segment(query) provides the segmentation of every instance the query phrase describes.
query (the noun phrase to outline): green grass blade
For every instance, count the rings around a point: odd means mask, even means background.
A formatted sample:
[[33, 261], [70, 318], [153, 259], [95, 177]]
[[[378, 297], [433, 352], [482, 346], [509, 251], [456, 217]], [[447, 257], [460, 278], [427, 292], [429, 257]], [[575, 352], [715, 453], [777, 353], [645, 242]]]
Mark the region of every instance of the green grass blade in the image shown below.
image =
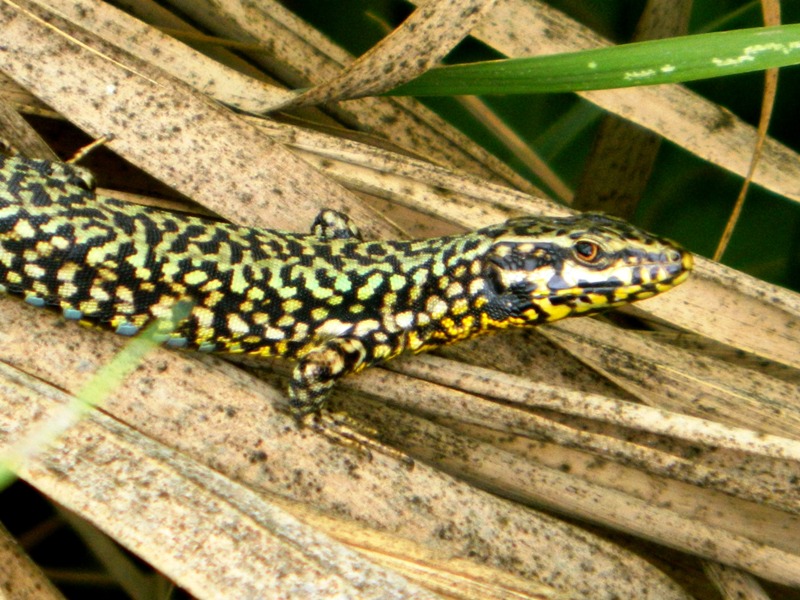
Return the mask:
[[102, 366], [80, 391], [76, 397], [85, 412], [105, 401], [130, 373], [136, 369], [146, 354], [166, 340], [170, 334], [191, 312], [192, 304], [186, 301], [179, 301], [173, 307], [169, 316], [155, 321], [145, 329], [138, 336], [134, 337], [106, 364]]
[[663, 39], [571, 53], [537, 57], [510, 59], [435, 68], [415, 79], [386, 93], [392, 95], [437, 96], [474, 94], [489, 95], [580, 91], [683, 82], [800, 64], [800, 23], [773, 27], [755, 28]]
[[190, 302], [180, 301], [172, 308], [170, 316], [155, 321], [137, 336], [133, 338], [107, 364], [103, 365], [71, 401], [54, 412], [52, 416], [40, 425], [26, 437], [0, 456], [0, 491], [4, 489], [15, 479], [17, 466], [43, 446], [57, 438], [68, 428], [96, 406], [102, 404], [122, 382], [141, 362], [147, 353], [162, 343], [169, 335], [190, 313], [192, 306]]

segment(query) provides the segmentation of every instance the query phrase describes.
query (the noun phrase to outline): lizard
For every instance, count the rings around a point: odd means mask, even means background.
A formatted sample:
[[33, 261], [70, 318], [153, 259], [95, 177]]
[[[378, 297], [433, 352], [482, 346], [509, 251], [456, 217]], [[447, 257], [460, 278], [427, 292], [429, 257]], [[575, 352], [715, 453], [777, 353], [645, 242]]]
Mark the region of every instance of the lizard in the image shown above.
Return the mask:
[[296, 361], [288, 389], [291, 411], [300, 420], [321, 410], [332, 387], [341, 378], [409, 351], [416, 353], [502, 329], [534, 326], [573, 316], [589, 315], [665, 292], [686, 280], [693, 266], [692, 255], [677, 244], [647, 232], [617, 218], [593, 213], [564, 217], [524, 216], [462, 234], [418, 240], [366, 241], [346, 215], [323, 209], [308, 234], [246, 227], [96, 196], [90, 172], [66, 163], [0, 155], [0, 291], [22, 296], [28, 304], [58, 308], [66, 319], [98, 324], [126, 336], [135, 335], [156, 318], [166, 318], [176, 303], [189, 300], [191, 311], [175, 328], [162, 334], [164, 346], [205, 352], [245, 354], [256, 357], [280, 357]]

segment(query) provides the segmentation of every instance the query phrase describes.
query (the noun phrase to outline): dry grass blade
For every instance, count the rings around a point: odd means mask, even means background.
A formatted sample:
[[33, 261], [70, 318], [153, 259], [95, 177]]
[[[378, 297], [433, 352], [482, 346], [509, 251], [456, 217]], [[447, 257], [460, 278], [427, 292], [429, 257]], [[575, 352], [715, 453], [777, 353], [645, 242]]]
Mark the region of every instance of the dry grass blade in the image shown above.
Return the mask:
[[86, 2], [78, 4], [70, 0], [47, 0], [46, 5], [62, 16], [144, 61], [158, 57], [158, 66], [174, 77], [184, 81], [195, 89], [221, 102], [244, 111], [258, 112], [292, 97], [291, 93], [281, 88], [244, 75], [200, 53], [121, 11], [102, 2]]
[[[559, 448], [559, 464], [549, 467], [539, 464], [535, 458], [540, 452], [540, 447], [530, 447], [530, 440], [507, 451], [499, 449], [499, 438], [508, 442], [508, 434], [482, 444], [461, 431], [457, 433], [431, 423], [409, 423], [407, 413], [389, 415], [384, 411], [360, 407], [348, 402], [348, 412], [363, 415], [378, 423], [385, 438], [416, 456], [477, 485], [520, 502], [541, 506], [617, 529], [674, 548], [745, 569], [765, 578], [795, 586], [800, 582], [800, 551], [795, 538], [785, 535], [799, 526], [797, 518], [750, 502], [727, 500], [725, 496], [695, 487], [672, 483], [658, 477], [638, 482], [623, 470], [616, 470], [603, 485], [590, 481], [590, 477], [572, 474]], [[370, 389], [380, 389], [379, 373], [371, 371], [364, 375], [374, 382]], [[659, 490], [658, 498], [643, 496], [643, 490]], [[594, 464], [587, 471], [598, 469], [596, 457], [588, 459]], [[640, 489], [615, 489], [625, 483]]]
[[[225, 38], [255, 43], [268, 52], [248, 55], [250, 59], [270, 72], [277, 73], [294, 88], [306, 88], [333, 79], [354, 60], [351, 55], [333, 43], [277, 2], [270, 0], [262, 0], [257, 3], [244, 3], [234, 0], [215, 2], [208, 0], [169, 0], [171, 4], [211, 31]], [[500, 161], [417, 101], [406, 98], [364, 98], [341, 105], [325, 107], [342, 122], [360, 131], [379, 132], [384, 139], [391, 140], [407, 151], [441, 164], [528, 192], [534, 192], [536, 188]]]
[[[580, 413], [585, 399], [563, 390], [569, 386], [713, 419], [714, 424], [679, 418], [661, 423], [662, 412], [607, 400], [592, 409], [604, 422], [555, 414], [552, 406], [525, 409], [491, 406], [479, 397], [374, 369], [342, 386], [348, 412], [378, 424], [383, 435], [421, 460], [412, 472], [379, 453], [371, 462], [308, 431], [299, 431], [276, 409], [284, 394], [229, 363], [158, 351], [107, 404], [102, 441], [157, 474], [165, 489], [182, 490], [204, 510], [221, 503], [230, 519], [251, 525], [259, 545], [272, 535], [254, 509], [274, 494], [290, 500], [277, 505], [420, 584], [447, 595], [467, 581], [479, 586], [462, 595], [684, 598], [687, 594], [646, 561], [590, 534], [521, 505], [541, 506], [751, 571], [767, 579], [798, 585], [797, 511], [796, 459], [796, 388], [777, 377], [723, 364], [691, 351], [647, 343], [639, 334], [615, 333], [599, 322], [545, 329], [563, 348], [610, 373], [629, 393], [613, 386], [535, 333], [486, 339], [448, 352], [508, 370], [530, 372], [552, 385], [567, 412]], [[372, 237], [396, 236], [398, 229], [425, 233], [491, 224], [520, 213], [565, 214], [565, 209], [500, 183], [533, 189], [412, 100], [365, 99], [325, 109], [347, 124], [399, 144], [402, 154], [294, 126], [232, 113], [193, 88], [212, 82], [183, 75], [203, 71], [207, 60], [114, 11], [106, 12], [111, 32], [136, 31], [99, 40], [87, 20], [82, 28], [56, 17], [46, 25], [31, 14], [45, 14], [45, 1], [0, 0], [0, 23], [4, 32], [0, 66], [89, 134], [115, 133], [112, 149], [176, 189], [237, 223], [305, 231], [320, 205], [344, 209]], [[700, 259], [695, 277], [682, 287], [635, 310], [778, 362], [800, 367], [800, 301], [796, 295]], [[175, 2], [209, 31], [274, 51], [247, 57], [298, 88], [334, 80], [352, 58], [279, 6], [266, 1]], [[123, 343], [114, 336], [58, 325], [58, 318], [0, 297], [0, 360], [71, 395]], [[709, 115], [727, 125], [727, 116], [679, 90], [655, 93], [656, 104], [690, 97], [694, 115], [662, 112], [687, 123], [647, 122], [665, 136], [706, 138]], [[531, 14], [544, 17], [553, 44], [596, 42], [568, 21], [531, 3], [514, 14], [512, 32]], [[348, 403], [353, 388], [384, 401], [423, 400], [450, 428], [368, 403]], [[797, 193], [800, 177], [784, 164], [775, 169], [785, 149], [768, 142], [760, 183]], [[345, 188], [410, 209], [397, 214], [398, 228], [367, 210]], [[131, 506], [121, 497], [110, 503], [119, 521], [97, 512], [127, 545], [137, 526], [118, 517]], [[85, 456], [101, 446], [86, 445], [78, 427], [50, 458]], [[697, 152], [718, 153], [726, 140], [747, 138], [751, 131], [734, 122]], [[488, 374], [486, 379], [518, 395], [546, 393], [546, 387]], [[177, 578], [203, 576], [170, 562], [184, 551], [171, 545], [169, 556], [152, 561]], [[105, 465], [76, 474], [98, 490], [110, 484]], [[239, 573], [249, 569], [244, 541], [238, 553], [214, 558]], [[176, 519], [163, 526], [177, 538], [197, 521], [176, 511]], [[22, 388], [4, 398], [12, 433]], [[308, 557], [315, 544], [298, 541], [288, 550]], [[41, 487], [69, 495], [44, 471]], [[646, 104], [640, 96], [613, 95], [618, 103]], [[16, 107], [29, 102], [16, 91], [3, 90]], [[247, 96], [248, 79], [239, 79], [232, 96]], [[501, 500], [463, 482], [467, 480], [517, 502]], [[757, 436], [752, 429], [795, 438], [789, 441]], [[167, 73], [169, 60], [176, 60], [183, 82]], [[131, 487], [141, 483], [140, 473], [118, 478]], [[518, 39], [512, 53], [524, 51], [533, 40]], [[513, 1], [498, 5], [491, 14], [498, 19]], [[372, 532], [333, 518], [356, 521], [381, 532]], [[105, 11], [103, 3], [86, 0], [81, 5]], [[227, 91], [207, 86], [203, 90], [224, 98]], [[171, 58], [147, 55], [163, 46]], [[734, 171], [739, 158], [719, 161]], [[57, 0], [65, 16], [73, 5]], [[560, 439], [566, 447], [534, 440]], [[408, 155], [433, 157], [439, 166]]]
[[[797, 441], [778, 437], [760, 438], [763, 434], [746, 429], [728, 428], [717, 423], [701, 422], [672, 413], [665, 414], [672, 422], [653, 425], [650, 409], [535, 383], [527, 385], [524, 379], [494, 374], [478, 384], [467, 375], [454, 389], [396, 374], [386, 374], [376, 370], [344, 383], [346, 387], [405, 409], [453, 422], [486, 428], [494, 439], [496, 432], [527, 438], [542, 439], [591, 453], [597, 457], [649, 473], [714, 490], [796, 514], [800, 513], [800, 498], [791, 483], [798, 468]], [[453, 382], [464, 369], [447, 365], [432, 373], [427, 361], [407, 361], [390, 367], [394, 370], [414, 373], [424, 378]], [[487, 401], [484, 397], [459, 391], [463, 387], [483, 387], [508, 385], [503, 391], [484, 394], [501, 399], [503, 403]], [[544, 409], [524, 410], [515, 404], [546, 405]], [[587, 406], [585, 414], [575, 417], [580, 405]], [[611, 414], [615, 403], [619, 414]], [[605, 406], [598, 409], [598, 400]]]
[[[546, 382], [559, 387], [582, 392], [596, 393], [618, 399], [631, 400], [635, 397], [579, 361], [567, 351], [543, 336], [537, 330], [529, 331], [510, 331], [503, 335], [480, 338], [444, 348], [438, 354], [471, 365], [489, 368], [499, 372], [522, 376], [532, 380]], [[536, 368], [531, 368], [531, 360], [535, 360]]]
[[[97, 411], [21, 467], [19, 475], [70, 509], [92, 515], [92, 521], [138, 554], [156, 564], [183, 587], [200, 597], [272, 597], [310, 593], [319, 598], [353, 597], [382, 598], [388, 593], [397, 598], [434, 598], [396, 576], [378, 568], [306, 527], [277, 507], [268, 505], [260, 497]], [[15, 434], [30, 434], [40, 417], [67, 400], [57, 390], [3, 366], [2, 397], [15, 399], [4, 404], [0, 416], [7, 431], [12, 420]], [[127, 484], [108, 486], [109, 477]], [[5, 436], [3, 446], [14, 441]]]
[[[606, 110], [652, 131], [710, 162], [746, 178], [750, 165], [750, 153], [740, 151], [744, 148], [752, 149], [756, 144], [757, 132], [725, 109], [679, 86], [659, 86], [631, 89], [588, 92], [580, 95]], [[509, 57], [515, 57], [566, 52], [608, 45], [608, 42], [566, 16], [541, 2], [510, 0], [496, 6], [490, 15], [472, 34]], [[790, 199], [800, 200], [800, 161], [796, 153], [769, 137], [764, 144], [763, 153], [752, 181]]]
[[495, 4], [496, 0], [431, 0], [411, 14], [405, 22], [382, 41], [346, 68], [344, 72], [331, 81], [317, 86], [299, 96], [292, 104], [318, 104], [334, 100], [351, 99], [382, 92], [409, 80], [423, 72], [441, 60], [457, 43], [461, 41]]
[[442, 558], [439, 553], [411, 541], [356, 525], [311, 509], [307, 505], [287, 502], [277, 498], [273, 500], [307, 524], [312, 525], [369, 558], [373, 562], [399, 573], [408, 579], [426, 588], [450, 598], [466, 600], [555, 599], [576, 598], [573, 595], [503, 571], [460, 558]]
[[[550, 518], [503, 501], [447, 477], [421, 463], [411, 471], [386, 456], [374, 455], [372, 462], [309, 431], [298, 431], [288, 416], [276, 411], [273, 405], [282, 403], [282, 393], [257, 382], [231, 365], [208, 359], [199, 361], [183, 354], [158, 350], [151, 356], [107, 402], [103, 411], [134, 427], [142, 434], [255, 489], [285, 496], [418, 542], [447, 556], [471, 557], [492, 566], [514, 565], [512, 572], [548, 584], [563, 592], [606, 598], [636, 590], [641, 598], [683, 598], [668, 580], [636, 557], [595, 537]], [[3, 296], [2, 311], [8, 320], [0, 331], [0, 361], [72, 394], [123, 343], [120, 338], [76, 327], [54, 328], [58, 318]], [[39, 361], [45, 346], [49, 360]], [[373, 490], [395, 490], [391, 493], [375, 494]], [[84, 443], [75, 439], [76, 452]], [[587, 576], [586, 565], [591, 565], [591, 576]]]
[[[456, 432], [435, 435], [450, 452], [441, 453], [435, 464], [494, 492], [536, 506], [545, 506], [564, 515], [580, 514], [607, 527], [631, 531], [665, 545], [692, 551], [682, 546], [695, 530], [693, 526], [677, 540], [661, 516], [686, 520], [687, 524], [701, 523], [705, 535], [718, 530], [724, 530], [754, 543], [773, 547], [796, 556], [800, 556], [797, 538], [788, 534], [800, 525], [798, 516], [762, 502], [735, 497], [730, 494], [679, 481], [673, 477], [656, 475], [639, 468], [605, 460], [599, 461], [594, 453], [565, 447], [552, 442], [534, 442], [527, 436], [511, 436], [489, 431], [482, 427], [468, 427], [450, 419], [447, 424]], [[643, 522], [630, 518], [625, 509], [628, 499], [650, 515]], [[575, 481], [582, 489], [586, 483], [593, 492], [587, 496], [567, 492]], [[738, 465], [729, 465], [729, 478], [739, 477]], [[415, 438], [408, 444], [423, 445], [427, 431]], [[485, 443], [481, 447], [474, 444], [473, 437]], [[711, 454], [700, 454], [702, 461]], [[597, 506], [609, 508], [605, 513]], [[652, 439], [642, 443], [653, 443]]]
[[596, 323], [588, 327], [578, 321], [544, 331], [547, 336], [555, 339], [586, 362], [647, 403], [666, 409], [785, 436], [800, 440], [800, 391], [795, 383], [782, 381], [769, 375], [684, 349], [671, 348], [668, 344], [609, 326]]
[[725, 600], [770, 600], [770, 597], [755, 578], [748, 573], [719, 564], [707, 562], [704, 566], [704, 570]]
[[514, 157], [527, 167], [530, 172], [536, 175], [543, 184], [553, 192], [554, 199], [567, 204], [571, 202], [573, 195], [572, 190], [534, 149], [497, 114], [490, 108], [487, 102], [475, 96], [460, 96], [457, 101], [501, 143], [510, 150]]
[[[15, 107], [17, 111], [23, 114], [47, 117], [50, 118], [59, 118], [58, 114], [24, 88], [22, 87], [4, 73], [0, 71], [0, 94], [5, 102], [11, 106]], [[44, 151], [43, 156], [55, 155], [49, 145]], [[24, 137], [18, 137], [17, 140], [20, 146], [25, 145]], [[13, 129], [6, 129], [14, 134], [18, 133]], [[34, 147], [33, 150], [37, 151], [40, 149]]]
[[[660, 137], [612, 114], [608, 114], [603, 117], [586, 164], [582, 172], [580, 184], [576, 191], [573, 207], [583, 211], [592, 210], [606, 212], [628, 219], [632, 218], [646, 188], [661, 145]], [[687, 34], [692, 5], [691, 0], [655, 0], [647, 3], [638, 21], [632, 42], [683, 35]]]
[[[713, 256], [713, 260], [720, 261], [729, 243], [734, 229], [740, 217], [749, 185], [760, 159], [775, 104], [778, 85], [778, 69], [770, 69], [764, 72], [764, 91], [762, 97], [762, 103], [757, 132], [758, 136], [753, 151], [750, 167], [740, 192], [717, 247]], [[762, 4], [764, 16], [765, 25], [780, 25], [780, 3], [773, 0], [763, 0]]]
[[[105, 487], [96, 478], [105, 476], [95, 461], [114, 462], [123, 473], [129, 461], [136, 460], [133, 468], [149, 480], [148, 491], [139, 499], [132, 499], [137, 509], [130, 512], [135, 518], [119, 520], [104, 515], [110, 507], [120, 507], [123, 500], [103, 494], [103, 518], [95, 519], [103, 528], [111, 530], [117, 539], [161, 567], [179, 583], [202, 596], [252, 593], [258, 586], [269, 586], [258, 593], [293, 594], [292, 588], [285, 585], [285, 579], [301, 579], [293, 584], [314, 591], [316, 597], [345, 593], [361, 596], [432, 597], [331, 544], [285, 514], [294, 514], [314, 529], [325, 532], [348, 546], [425, 587], [448, 593], [451, 598], [567, 598], [556, 590], [465, 560], [446, 560], [422, 546], [313, 512], [304, 505], [267, 496], [258, 498], [208, 470], [181, 457], [103, 415], [95, 414], [56, 447], [35, 458], [22, 472], [31, 483], [47, 490], [49, 494], [74, 507], [72, 498], [76, 491], [81, 498], [80, 511], [95, 510], [93, 490]], [[189, 524], [185, 514], [164, 502], [152, 507], [151, 489], [170, 490], [179, 504], [191, 498], [191, 508], [201, 513], [193, 516], [205, 525], [195, 535], [243, 536], [244, 521], [253, 520], [260, 534], [275, 537], [280, 557], [258, 555], [258, 560], [271, 561], [260, 578], [250, 573], [226, 574], [224, 587], [215, 588], [204, 579], [214, 573], [199, 576], [186, 560], [208, 560], [213, 548], [204, 555], [163, 546], [157, 538], [141, 536], [155, 517], [163, 536], [172, 531], [183, 547], [199, 542], [183, 531]], [[70, 401], [38, 382], [0, 365], [2, 385], [21, 384], [23, 390], [11, 390], [11, 395], [23, 399], [29, 412], [48, 413], [48, 400]], [[218, 508], [218, 501], [230, 503], [240, 513], [236, 532], [227, 527], [211, 535], [208, 530], [214, 522], [225, 523], [232, 518], [229, 510]], [[69, 443], [74, 436], [83, 440], [102, 437], [111, 447], [104, 449], [82, 443]], [[242, 558], [227, 554], [215, 560], [212, 553], [211, 564], [234, 564]], [[74, 469], [70, 452], [78, 453], [74, 460], [84, 460], [89, 473]], [[60, 473], [53, 481], [42, 476], [40, 464]], [[110, 547], [102, 550], [101, 560], [110, 558], [118, 549]], [[214, 515], [202, 513], [204, 497]], [[251, 537], [246, 545], [249, 551], [259, 552]], [[177, 565], [163, 559], [175, 553]], [[141, 584], [130, 593], [142, 592], [147, 587]], [[162, 475], [172, 483], [165, 484], [157, 475]], [[193, 484], [204, 489], [182, 489]], [[298, 548], [307, 554], [297, 559]], [[293, 572], [302, 569], [302, 579]]]
[[0, 526], [0, 585], [7, 596], [19, 600], [63, 600], [62, 595], [22, 549], [11, 535], [4, 527]]
[[[269, 224], [290, 229], [299, 217], [312, 222], [319, 208], [310, 198], [325, 198], [331, 205], [361, 215], [364, 222], [375, 222], [375, 215], [370, 215], [351, 196], [240, 119], [163, 72], [137, 60], [25, 0], [18, 1], [19, 8], [7, 1], [0, 5], [0, 23], [5, 29], [5, 51], [0, 54], [0, 68], [95, 137], [113, 135], [110, 147], [177, 190], [206, 204], [212, 210], [237, 222], [256, 224], [262, 219], [267, 203], [272, 205]], [[390, 226], [384, 226], [383, 232], [395, 231]], [[160, 144], [149, 144], [149, 140], [160, 140]], [[44, 22], [38, 12], [50, 19]]]
[[371, 146], [364, 143], [274, 122], [262, 121], [258, 125], [273, 138], [283, 142], [305, 160], [349, 189], [392, 201], [391, 205], [399, 205], [412, 210], [416, 218], [407, 220], [410, 226], [430, 225], [430, 219], [419, 219], [420, 214], [436, 217], [450, 224], [446, 230], [428, 229], [428, 235], [448, 233], [481, 225], [495, 223], [530, 211], [558, 215], [568, 215], [567, 209], [555, 206], [541, 197], [531, 196], [508, 187], [489, 183], [479, 178], [438, 166], [422, 160]]
[[[467, 369], [455, 362], [432, 356], [422, 356], [412, 361], [396, 361], [388, 365], [389, 369], [452, 388], [533, 408], [542, 408], [624, 427], [634, 427], [639, 431], [674, 437], [711, 447], [725, 448], [762, 456], [800, 462], [800, 441], [761, 433], [746, 429], [725, 426], [715, 421], [689, 417], [682, 413], [650, 408], [643, 405], [562, 388], [473, 366]], [[638, 373], [646, 372], [651, 373], [658, 365], [654, 363], [646, 367], [637, 369]], [[645, 355], [638, 347], [639, 352], [629, 352], [628, 360]], [[608, 348], [623, 348], [612, 340]], [[609, 360], [608, 363], [625, 364], [625, 361]], [[683, 413], [688, 413], [687, 406], [681, 406]], [[660, 347], [653, 353], [664, 352]], [[785, 398], [788, 404], [792, 403], [790, 398]], [[635, 373], [625, 373], [633, 377]]]
[[668, 296], [649, 299], [629, 310], [635, 314], [642, 310], [663, 320], [735, 348], [800, 369], [800, 337], [796, 333], [800, 327], [800, 294], [760, 280], [720, 264], [696, 256], [694, 276]]
[[5, 140], [0, 140], [0, 145], [9, 140], [14, 140], [15, 149], [23, 155], [28, 156], [37, 156], [54, 160], [59, 159], [40, 136], [30, 126], [14, 108], [12, 104], [0, 99], [0, 131], [5, 136]]

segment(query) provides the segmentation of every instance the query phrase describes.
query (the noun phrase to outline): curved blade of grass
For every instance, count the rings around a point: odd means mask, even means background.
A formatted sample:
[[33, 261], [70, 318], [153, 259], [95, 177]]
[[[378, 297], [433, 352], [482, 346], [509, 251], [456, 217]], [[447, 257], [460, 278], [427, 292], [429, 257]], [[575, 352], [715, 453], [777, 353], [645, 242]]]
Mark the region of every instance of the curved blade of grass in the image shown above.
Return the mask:
[[189, 315], [192, 307], [190, 302], [180, 301], [175, 304], [169, 316], [156, 320], [137, 336], [131, 339], [119, 353], [109, 362], [100, 368], [69, 404], [67, 404], [50, 419], [43, 423], [30, 435], [19, 442], [0, 457], [0, 490], [4, 489], [15, 479], [18, 466], [40, 448], [62, 434], [74, 423], [95, 407], [101, 404], [140, 363], [148, 352], [166, 340], [179, 323]]
[[386, 95], [441, 96], [446, 95], [489, 95], [581, 91], [683, 82], [800, 64], [800, 23], [773, 27], [755, 28], [663, 39], [571, 53], [484, 62], [435, 68], [406, 84], [389, 91]]

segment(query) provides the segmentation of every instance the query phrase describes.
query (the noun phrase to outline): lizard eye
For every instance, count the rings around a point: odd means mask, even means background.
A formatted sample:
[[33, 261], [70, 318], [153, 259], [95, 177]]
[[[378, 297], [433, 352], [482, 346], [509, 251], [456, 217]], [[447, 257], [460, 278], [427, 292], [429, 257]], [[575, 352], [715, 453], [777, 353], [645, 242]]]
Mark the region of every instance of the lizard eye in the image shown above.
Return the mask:
[[579, 240], [574, 244], [573, 249], [576, 256], [578, 258], [584, 262], [589, 263], [594, 263], [599, 260], [601, 248], [598, 243], [588, 240]]

